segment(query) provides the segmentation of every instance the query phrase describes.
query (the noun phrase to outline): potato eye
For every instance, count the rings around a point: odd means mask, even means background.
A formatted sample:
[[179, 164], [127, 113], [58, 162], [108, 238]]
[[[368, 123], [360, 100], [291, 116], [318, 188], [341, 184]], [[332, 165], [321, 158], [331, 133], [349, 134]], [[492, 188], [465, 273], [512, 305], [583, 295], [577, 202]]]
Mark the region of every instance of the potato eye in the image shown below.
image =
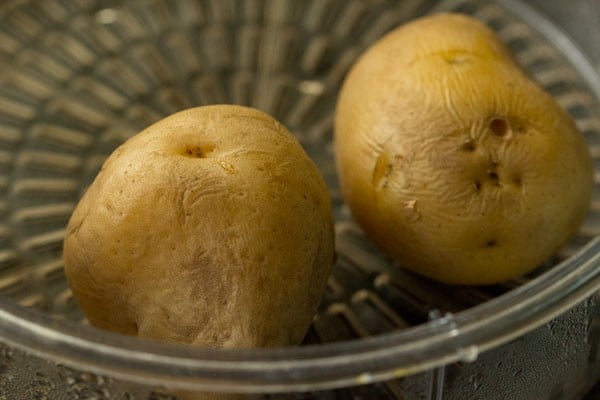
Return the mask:
[[486, 247], [491, 248], [489, 247], [493, 247], [497, 245], [497, 243], [495, 239], [488, 239], [490, 240], [486, 241]]
[[475, 151], [476, 147], [475, 142], [472, 140], [468, 140], [461, 145], [462, 150], [466, 151], [467, 152], [471, 152]]
[[509, 129], [510, 129], [508, 124], [507, 121], [501, 118], [493, 118], [490, 123], [489, 126], [492, 132], [496, 135], [500, 137], [504, 137], [505, 136], [509, 133]]
[[183, 151], [183, 155], [188, 157], [195, 158], [203, 158], [207, 156], [207, 154], [208, 154], [214, 150], [214, 146], [210, 145], [206, 145], [202, 146], [198, 145], [187, 145]]
[[522, 184], [522, 179], [520, 175], [514, 175], [512, 178], [512, 180], [513, 184], [517, 186], [521, 186]]

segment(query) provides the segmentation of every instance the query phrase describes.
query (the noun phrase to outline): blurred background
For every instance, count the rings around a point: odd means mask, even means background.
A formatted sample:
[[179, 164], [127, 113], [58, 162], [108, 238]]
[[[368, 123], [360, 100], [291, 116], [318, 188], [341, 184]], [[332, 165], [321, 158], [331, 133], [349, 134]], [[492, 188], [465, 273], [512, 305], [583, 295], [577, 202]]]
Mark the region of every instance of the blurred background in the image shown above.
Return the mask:
[[560, 0], [530, 0], [528, 3], [536, 8], [547, 16], [551, 20], [563, 28], [579, 45], [590, 58], [600, 74], [600, 0], [574, 0], [570, 1]]

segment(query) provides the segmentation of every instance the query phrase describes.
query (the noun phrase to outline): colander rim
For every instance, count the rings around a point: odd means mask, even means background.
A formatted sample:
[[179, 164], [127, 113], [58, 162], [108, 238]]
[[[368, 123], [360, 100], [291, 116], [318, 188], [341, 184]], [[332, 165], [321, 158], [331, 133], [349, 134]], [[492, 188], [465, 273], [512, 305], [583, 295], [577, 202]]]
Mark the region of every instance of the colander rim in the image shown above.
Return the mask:
[[133, 337], [99, 330], [69, 321], [59, 321], [37, 311], [25, 309], [6, 299], [0, 298], [0, 336], [7, 344], [40, 357], [93, 372], [140, 383], [191, 389], [250, 392], [328, 389], [391, 379], [424, 371], [458, 361], [473, 361], [482, 352], [523, 335], [576, 305], [600, 288], [600, 235], [583, 247], [572, 257], [527, 283], [490, 301], [455, 314], [448, 314], [427, 323], [394, 332], [361, 339], [327, 344], [275, 349], [209, 349], [139, 340]]

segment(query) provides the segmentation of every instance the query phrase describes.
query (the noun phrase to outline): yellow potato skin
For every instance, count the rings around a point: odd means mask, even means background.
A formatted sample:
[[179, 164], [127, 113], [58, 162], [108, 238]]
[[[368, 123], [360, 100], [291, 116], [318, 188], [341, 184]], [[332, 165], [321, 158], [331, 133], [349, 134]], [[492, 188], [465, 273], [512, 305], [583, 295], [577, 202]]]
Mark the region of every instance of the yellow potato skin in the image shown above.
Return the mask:
[[332, 268], [334, 256], [333, 218], [327, 188], [318, 170], [292, 135], [273, 118], [257, 110], [239, 106], [217, 105], [186, 110], [161, 120], [130, 139], [114, 151], [78, 204], [69, 222], [64, 245], [65, 272], [76, 299], [92, 326], [155, 340], [213, 347], [270, 347], [299, 344], [309, 326]]
[[491, 284], [507, 280], [529, 272], [559, 249], [580, 225], [588, 209], [593, 183], [593, 168], [586, 144], [573, 122], [554, 100], [530, 79], [515, 63], [498, 37], [483, 24], [467, 16], [445, 13], [419, 19], [390, 32], [363, 54], [347, 76], [339, 96], [335, 121], [335, 154], [343, 194], [354, 216], [373, 240], [404, 267], [442, 282], [454, 284]]

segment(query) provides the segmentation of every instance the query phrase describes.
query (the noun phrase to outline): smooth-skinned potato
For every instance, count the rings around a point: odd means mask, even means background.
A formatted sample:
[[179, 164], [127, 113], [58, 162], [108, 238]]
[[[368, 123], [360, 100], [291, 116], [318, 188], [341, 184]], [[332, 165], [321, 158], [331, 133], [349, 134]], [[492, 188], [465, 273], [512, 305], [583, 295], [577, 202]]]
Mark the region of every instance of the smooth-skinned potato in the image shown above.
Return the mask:
[[65, 271], [76, 300], [93, 326], [153, 340], [219, 348], [273, 347], [299, 344], [311, 322], [332, 267], [334, 256], [333, 220], [327, 187], [316, 167], [293, 136], [273, 118], [257, 110], [238, 106], [218, 105], [186, 110], [161, 120], [128, 140], [113, 152], [77, 206], [69, 222], [64, 245]]
[[571, 236], [583, 220], [589, 204], [593, 182], [592, 165], [585, 142], [574, 123], [555, 101], [527, 76], [513, 60], [507, 49], [493, 32], [475, 19], [457, 14], [439, 14], [410, 22], [386, 35], [363, 54], [347, 76], [340, 94], [335, 117], [335, 152], [342, 190], [354, 216], [374, 242], [406, 268], [443, 282], [455, 284], [489, 284], [504, 281], [530, 271], [557, 251]]

